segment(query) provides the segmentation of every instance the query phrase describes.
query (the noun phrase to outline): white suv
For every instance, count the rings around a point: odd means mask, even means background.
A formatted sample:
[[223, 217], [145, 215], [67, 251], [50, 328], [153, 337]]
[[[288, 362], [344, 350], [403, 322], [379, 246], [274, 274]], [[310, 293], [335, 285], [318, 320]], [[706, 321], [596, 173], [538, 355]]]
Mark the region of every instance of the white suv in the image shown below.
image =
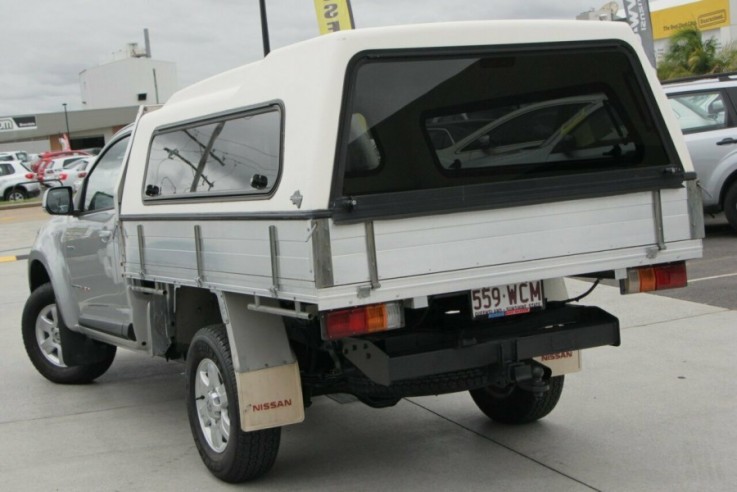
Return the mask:
[[36, 180], [36, 175], [25, 167], [20, 161], [14, 160], [10, 161], [0, 161], [0, 198], [9, 201], [20, 200], [39, 195], [41, 189], [39, 184]]
[[670, 101], [674, 113], [682, 129], [702, 191], [705, 211], [711, 213], [723, 211], [732, 228], [737, 230], [737, 76], [728, 74], [704, 76], [678, 80], [664, 83], [664, 89]]

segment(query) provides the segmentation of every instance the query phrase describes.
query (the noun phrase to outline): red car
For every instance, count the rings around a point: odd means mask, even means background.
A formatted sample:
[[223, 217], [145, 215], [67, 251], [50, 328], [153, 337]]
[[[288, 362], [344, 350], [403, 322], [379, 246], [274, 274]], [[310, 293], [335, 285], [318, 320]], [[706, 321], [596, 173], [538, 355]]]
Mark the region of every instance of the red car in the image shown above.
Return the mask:
[[30, 166], [32, 171], [38, 173], [43, 164], [45, 166], [54, 159], [59, 157], [74, 156], [87, 156], [92, 155], [87, 152], [80, 150], [69, 150], [67, 151], [49, 151], [39, 154], [39, 159], [33, 162]]

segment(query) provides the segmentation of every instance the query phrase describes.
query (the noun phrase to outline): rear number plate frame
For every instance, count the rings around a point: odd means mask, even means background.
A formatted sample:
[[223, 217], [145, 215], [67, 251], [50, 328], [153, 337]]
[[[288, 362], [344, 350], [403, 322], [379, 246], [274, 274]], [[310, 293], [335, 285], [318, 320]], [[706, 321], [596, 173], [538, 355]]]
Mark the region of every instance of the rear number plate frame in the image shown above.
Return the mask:
[[534, 310], [544, 309], [545, 301], [542, 281], [529, 281], [470, 290], [470, 299], [473, 318], [495, 318], [528, 313]]

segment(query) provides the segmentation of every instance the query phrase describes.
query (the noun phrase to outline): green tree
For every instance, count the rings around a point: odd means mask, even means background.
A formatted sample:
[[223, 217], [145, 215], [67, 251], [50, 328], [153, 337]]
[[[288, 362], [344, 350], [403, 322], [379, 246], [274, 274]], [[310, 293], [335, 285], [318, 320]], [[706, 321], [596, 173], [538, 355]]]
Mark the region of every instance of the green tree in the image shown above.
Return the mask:
[[670, 45], [665, 55], [657, 67], [658, 77], [662, 80], [705, 74], [732, 72], [737, 71], [737, 46], [731, 43], [719, 48], [714, 38], [703, 41], [700, 31], [696, 28], [685, 28], [675, 33], [670, 39]]
[[696, 28], [683, 28], [670, 37], [670, 44], [661, 63], [657, 67], [658, 75], [661, 80], [687, 76], [722, 72], [724, 68], [721, 50], [717, 50], [717, 43], [715, 39], [702, 40], [701, 31]]

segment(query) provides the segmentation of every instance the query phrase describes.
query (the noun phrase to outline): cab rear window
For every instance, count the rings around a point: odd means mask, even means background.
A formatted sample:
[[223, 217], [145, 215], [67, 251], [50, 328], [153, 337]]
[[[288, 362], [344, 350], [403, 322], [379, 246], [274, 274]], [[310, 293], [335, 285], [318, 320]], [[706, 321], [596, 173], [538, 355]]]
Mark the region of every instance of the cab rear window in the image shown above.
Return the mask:
[[[636, 56], [626, 47], [613, 42], [605, 45], [571, 45], [542, 49], [534, 47], [504, 47], [494, 50], [427, 52], [375, 52], [359, 55], [349, 67], [332, 202], [339, 218], [416, 214], [446, 209], [479, 208], [627, 191], [645, 187], [675, 186], [675, 180], [662, 177], [682, 170]], [[494, 198], [512, 190], [502, 201]]]

